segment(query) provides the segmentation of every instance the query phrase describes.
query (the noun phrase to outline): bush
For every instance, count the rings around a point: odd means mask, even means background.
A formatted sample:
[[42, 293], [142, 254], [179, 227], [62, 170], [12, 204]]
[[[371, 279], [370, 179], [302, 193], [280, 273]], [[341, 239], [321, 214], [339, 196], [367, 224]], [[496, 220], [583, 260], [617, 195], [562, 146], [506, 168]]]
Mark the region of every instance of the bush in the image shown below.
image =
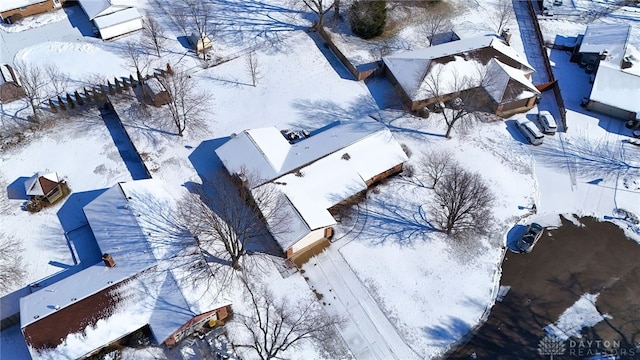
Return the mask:
[[363, 0], [355, 0], [350, 8], [350, 22], [352, 31], [357, 35], [364, 39], [370, 39], [380, 35], [383, 33], [387, 17], [386, 0], [375, 0], [371, 1]]

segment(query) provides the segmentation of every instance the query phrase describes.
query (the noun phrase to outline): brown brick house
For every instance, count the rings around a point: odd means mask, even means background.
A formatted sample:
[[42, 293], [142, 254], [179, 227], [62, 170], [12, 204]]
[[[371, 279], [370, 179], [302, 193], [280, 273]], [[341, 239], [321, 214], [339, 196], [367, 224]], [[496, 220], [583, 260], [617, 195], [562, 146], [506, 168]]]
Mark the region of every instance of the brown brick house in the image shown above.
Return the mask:
[[2, 0], [0, 3], [0, 20], [7, 22], [14, 22], [23, 18], [26, 17], [54, 10], [59, 9], [66, 0]]
[[[527, 111], [535, 105], [535, 101], [540, 92], [531, 81], [531, 73], [535, 71], [525, 58], [497, 36], [480, 36], [448, 42], [423, 49], [394, 54], [384, 57], [385, 72], [406, 105], [414, 112], [437, 102], [436, 97], [445, 102], [454, 97], [456, 93], [472, 90], [481, 92], [480, 96], [489, 98], [488, 104], [495, 113], [501, 116], [507, 116], [513, 113]], [[437, 87], [438, 94], [434, 94], [434, 87]]]

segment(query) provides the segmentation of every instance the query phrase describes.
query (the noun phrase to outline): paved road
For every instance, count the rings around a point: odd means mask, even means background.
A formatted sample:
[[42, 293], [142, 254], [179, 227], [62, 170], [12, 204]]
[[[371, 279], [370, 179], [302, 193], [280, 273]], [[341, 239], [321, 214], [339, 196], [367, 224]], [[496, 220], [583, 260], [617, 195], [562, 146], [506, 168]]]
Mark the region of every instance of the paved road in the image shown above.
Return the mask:
[[323, 295], [321, 302], [326, 303], [325, 309], [328, 313], [343, 316], [346, 321], [340, 332], [356, 359], [415, 359], [420, 358], [405, 343], [371, 296], [341, 255], [336, 247], [331, 246], [326, 251], [310, 260], [304, 267], [304, 276], [309, 278], [308, 282], [317, 292]]

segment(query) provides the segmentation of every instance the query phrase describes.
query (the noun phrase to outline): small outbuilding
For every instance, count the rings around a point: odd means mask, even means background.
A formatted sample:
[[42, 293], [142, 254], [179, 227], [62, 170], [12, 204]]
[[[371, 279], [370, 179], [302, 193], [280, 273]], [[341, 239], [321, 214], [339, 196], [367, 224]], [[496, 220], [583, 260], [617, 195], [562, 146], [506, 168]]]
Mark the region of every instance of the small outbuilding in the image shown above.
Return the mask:
[[193, 49], [198, 53], [204, 52], [209, 50], [212, 46], [211, 40], [210, 39], [206, 34], [202, 34], [201, 36], [196, 33], [192, 33], [190, 37], [189, 38], [189, 42]]
[[38, 200], [52, 204], [59, 200], [63, 197], [63, 193], [62, 184], [56, 172], [38, 172], [25, 182], [25, 190], [27, 195]]
[[25, 96], [25, 94], [20, 82], [19, 77], [11, 66], [6, 64], [0, 64], [0, 103], [7, 103], [21, 98]]
[[91, 21], [95, 24], [100, 36], [104, 40], [108, 40], [143, 28], [142, 17], [138, 10], [134, 7], [135, 2], [128, 0], [79, 0], [80, 5]]
[[144, 81], [144, 85], [143, 89], [145, 100], [157, 107], [170, 103], [172, 100], [171, 95], [166, 91], [157, 78], [152, 77]]

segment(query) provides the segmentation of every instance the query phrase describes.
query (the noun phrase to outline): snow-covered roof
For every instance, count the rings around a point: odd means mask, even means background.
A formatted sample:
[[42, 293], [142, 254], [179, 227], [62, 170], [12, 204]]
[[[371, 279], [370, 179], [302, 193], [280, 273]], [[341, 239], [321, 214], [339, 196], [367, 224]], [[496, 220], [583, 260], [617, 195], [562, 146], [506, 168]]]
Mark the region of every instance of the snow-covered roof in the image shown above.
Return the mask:
[[[473, 56], [466, 56], [470, 53], [482, 51], [484, 49], [491, 49], [505, 61], [510, 61], [519, 67], [518, 71], [531, 74], [534, 70], [524, 57], [497, 37], [484, 35], [453, 41], [423, 49], [404, 52], [383, 57], [383, 62], [412, 101], [422, 100], [430, 97], [431, 92], [427, 83], [429, 74], [438, 71], [441, 75], [449, 78], [453, 76], [458, 77], [466, 76], [472, 78], [482, 73], [482, 69], [488, 62], [483, 62]], [[440, 88], [439, 92], [447, 95], [446, 89]], [[444, 81], [445, 87], [454, 81]], [[446, 61], [437, 61], [445, 58], [454, 58]]]
[[600, 62], [589, 99], [595, 101], [617, 108], [632, 112], [640, 113], [640, 102], [637, 100], [640, 99], [640, 75], [620, 70], [620, 68], [612, 64], [605, 62]]
[[96, 17], [93, 20], [97, 28], [100, 30], [116, 25], [132, 21], [133, 20], [141, 19], [142, 17], [136, 8], [131, 7]]
[[[201, 296], [207, 289], [198, 288], [192, 281], [185, 281], [188, 274], [185, 268], [198, 259], [196, 255], [182, 255], [190, 245], [196, 246], [193, 238], [175, 216], [175, 202], [162, 182], [156, 180], [140, 180], [119, 184], [110, 188], [84, 207], [84, 212], [101, 252], [110, 254], [116, 263], [115, 267], [107, 267], [103, 261], [22, 298], [20, 302], [22, 328], [66, 307], [89, 297], [117, 284], [123, 284], [112, 291], [125, 292], [136, 300], [121, 308], [117, 303], [113, 317], [118, 311], [130, 313], [127, 324], [117, 324], [116, 329], [137, 329], [148, 324], [157, 340], [162, 342], [195, 315], [226, 305], [226, 301], [214, 302], [215, 296]], [[99, 339], [88, 339], [90, 332], [82, 339], [89, 344], [97, 342], [99, 347], [126, 334], [123, 330], [112, 334], [113, 337], [105, 338], [105, 334], [98, 332]], [[83, 355], [87, 351], [69, 348], [76, 354], [73, 358]], [[108, 327], [109, 318], [104, 318], [96, 326]]]
[[136, 3], [135, 0], [78, 0], [81, 6], [91, 21], [97, 17], [106, 15], [126, 9], [135, 6]]
[[[275, 186], [288, 200], [282, 208], [291, 213], [292, 222], [290, 231], [280, 234], [276, 231], [273, 236], [285, 250], [311, 231], [333, 225], [337, 222], [329, 212], [329, 208], [368, 188], [366, 181], [407, 160], [406, 154], [385, 125], [367, 117], [359, 120], [340, 122], [303, 140], [291, 145], [277, 129], [271, 128], [248, 130], [237, 136], [219, 148], [216, 152], [230, 172], [246, 171], [257, 175], [262, 182], [273, 181], [260, 186]], [[261, 185], [259, 181], [249, 186]]]
[[149, 78], [144, 83], [151, 91], [153, 95], [156, 95], [161, 93], [166, 90], [164, 90], [164, 89], [157, 78], [153, 77]]
[[249, 174], [256, 179], [249, 177], [250, 187], [254, 187], [263, 183], [270, 181], [346, 147], [365, 138], [379, 131], [389, 131], [385, 125], [369, 118], [364, 118], [357, 120], [336, 122], [305, 139], [293, 144], [289, 143], [278, 129], [274, 127], [262, 128], [247, 130], [233, 137], [215, 151], [229, 172]]
[[1, 1], [0, 2], [0, 12], [16, 9], [27, 6], [44, 2], [47, 0], [3, 0]]
[[[507, 65], [493, 58], [487, 66], [486, 76], [483, 80], [482, 84], [487, 92], [498, 104], [506, 101], [513, 101], [522, 98], [527, 98], [541, 93], [522, 72]], [[515, 91], [509, 91], [509, 82], [512, 80], [522, 85], [521, 89], [512, 89]]]
[[49, 193], [53, 187], [57, 185], [60, 182], [57, 173], [53, 172], [38, 172], [32, 177], [25, 181], [25, 190], [27, 195], [32, 196], [43, 196]]
[[601, 53], [606, 50], [609, 54], [606, 60], [619, 65], [625, 53], [628, 40], [630, 35], [631, 25], [625, 24], [592, 24], [587, 27], [578, 52], [585, 53]]

